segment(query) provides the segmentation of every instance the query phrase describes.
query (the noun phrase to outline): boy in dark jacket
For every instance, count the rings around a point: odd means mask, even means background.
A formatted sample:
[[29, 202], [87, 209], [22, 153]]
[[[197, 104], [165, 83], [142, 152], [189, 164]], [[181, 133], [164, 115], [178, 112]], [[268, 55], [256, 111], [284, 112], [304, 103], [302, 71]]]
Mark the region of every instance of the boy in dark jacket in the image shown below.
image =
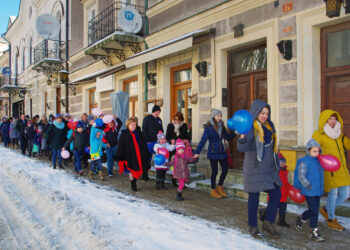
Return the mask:
[[75, 159], [75, 166], [74, 171], [78, 174], [83, 176], [83, 172], [81, 164], [81, 159], [83, 155], [85, 149], [86, 141], [86, 134], [84, 131], [83, 125], [81, 121], [78, 121], [77, 126], [76, 124], [76, 129], [72, 134], [68, 140], [64, 145], [63, 150], [70, 147], [69, 146], [73, 141], [73, 151]]
[[117, 117], [116, 123], [114, 120], [110, 122], [104, 130], [104, 133], [102, 141], [106, 144], [107, 147], [106, 152], [107, 156], [108, 176], [111, 177], [113, 176], [112, 170], [113, 170], [114, 155], [115, 155], [117, 149], [118, 139], [118, 134], [120, 129], [122, 125], [122, 121], [118, 118]]
[[10, 123], [8, 122], [6, 117], [4, 117], [3, 120], [3, 122], [0, 127], [1, 128], [2, 136], [4, 142], [4, 146], [7, 147], [10, 141]]
[[28, 121], [27, 123], [27, 127], [25, 129], [24, 133], [27, 147], [29, 155], [29, 157], [31, 157], [33, 148], [33, 141], [36, 133], [31, 121]]

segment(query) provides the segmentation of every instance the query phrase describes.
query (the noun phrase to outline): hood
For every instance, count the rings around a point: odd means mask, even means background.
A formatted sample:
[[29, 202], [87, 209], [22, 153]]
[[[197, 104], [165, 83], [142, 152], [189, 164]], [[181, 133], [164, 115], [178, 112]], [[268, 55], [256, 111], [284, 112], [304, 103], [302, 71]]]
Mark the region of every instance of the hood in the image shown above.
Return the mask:
[[257, 99], [253, 101], [251, 106], [250, 108], [250, 112], [254, 120], [256, 119], [261, 110], [265, 107], [267, 107], [269, 110], [270, 111], [268, 120], [270, 121], [271, 112], [270, 105], [266, 103], [266, 102], [262, 100]]
[[308, 150], [312, 147], [316, 146], [316, 147], [320, 148], [320, 154], [322, 153], [322, 149], [320, 145], [316, 140], [312, 139], [310, 139], [307, 143], [305, 147], [306, 147], [305, 150], [306, 150], [306, 154], [309, 155], [309, 154]]
[[330, 109], [323, 110], [320, 114], [318, 126], [319, 127], [319, 131], [322, 133], [324, 132], [323, 128], [329, 118], [332, 114], [336, 114], [337, 118], [337, 119], [341, 125], [341, 130], [343, 130], [343, 121], [339, 113], [335, 111]]
[[53, 122], [53, 123], [55, 127], [59, 129], [63, 129], [65, 126], [64, 122], [59, 123], [56, 121]]
[[114, 120], [112, 120], [113, 126], [114, 127], [109, 127], [109, 125], [108, 124], [104, 125], [106, 126], [104, 130], [104, 132], [113, 131], [115, 130], [116, 125]]

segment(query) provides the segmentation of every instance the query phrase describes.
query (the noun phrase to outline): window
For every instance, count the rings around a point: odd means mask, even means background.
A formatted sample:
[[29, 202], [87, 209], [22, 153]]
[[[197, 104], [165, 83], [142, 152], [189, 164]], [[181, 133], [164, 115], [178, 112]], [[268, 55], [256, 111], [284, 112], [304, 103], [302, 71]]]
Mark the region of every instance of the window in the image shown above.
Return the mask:
[[260, 70], [266, 69], [267, 65], [267, 51], [266, 47], [262, 47], [264, 48], [256, 48], [238, 52], [230, 54], [231, 58], [231, 66], [230, 73], [233, 74], [237, 74], [250, 72]]
[[330, 33], [327, 34], [327, 66], [328, 68], [341, 66], [350, 65], [350, 29], [347, 29], [339, 31]]
[[93, 5], [89, 7], [87, 11], [88, 15], [88, 34], [88, 44], [91, 44], [96, 41], [96, 38], [97, 34], [95, 30], [94, 29], [95, 24], [94, 23], [94, 19], [96, 16], [96, 5]]
[[91, 111], [93, 108], [97, 108], [96, 95], [96, 88], [92, 88], [94, 89], [89, 89], [89, 112], [91, 115]]
[[23, 48], [22, 59], [22, 71], [26, 70], [25, 69], [25, 48]]
[[138, 112], [137, 111], [138, 92], [138, 78], [136, 77], [124, 81], [123, 84], [123, 91], [129, 93], [129, 117], [136, 117]]
[[33, 64], [32, 63], [32, 38], [30, 38], [29, 45], [29, 52], [28, 50], [29, 54], [29, 65]]

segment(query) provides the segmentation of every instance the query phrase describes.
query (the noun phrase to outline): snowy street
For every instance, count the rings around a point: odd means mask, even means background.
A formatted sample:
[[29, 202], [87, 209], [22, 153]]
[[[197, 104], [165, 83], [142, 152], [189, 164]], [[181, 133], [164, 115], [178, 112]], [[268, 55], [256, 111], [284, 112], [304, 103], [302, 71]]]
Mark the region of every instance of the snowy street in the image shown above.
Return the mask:
[[268, 249], [269, 247], [231, 228], [226, 228], [205, 220], [190, 216], [185, 216], [173, 213], [161, 206], [117, 191], [111, 187], [105, 187], [89, 181], [84, 178], [76, 178], [65, 171], [51, 169], [49, 163], [26, 158], [14, 152], [0, 147], [1, 158], [0, 167], [0, 249], [22, 249], [26, 248], [45, 249], [239, 249], [243, 247], [247, 249]]

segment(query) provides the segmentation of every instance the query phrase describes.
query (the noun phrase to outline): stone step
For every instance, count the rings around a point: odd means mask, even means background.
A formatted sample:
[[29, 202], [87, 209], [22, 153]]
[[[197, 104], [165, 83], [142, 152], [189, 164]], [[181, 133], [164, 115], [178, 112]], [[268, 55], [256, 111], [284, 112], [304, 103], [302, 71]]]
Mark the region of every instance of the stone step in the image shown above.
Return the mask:
[[[203, 174], [196, 172], [191, 172], [191, 176], [188, 181], [188, 183], [190, 183], [196, 181], [203, 180], [205, 178], [204, 174]], [[149, 172], [149, 176], [155, 178], [156, 176], [156, 171], [154, 167], [151, 167], [150, 171]], [[166, 179], [168, 180], [172, 180], [172, 174], [170, 170], [166, 172]]]
[[[236, 198], [247, 200], [248, 198], [248, 193], [245, 193], [244, 190], [243, 184], [224, 184], [224, 189], [226, 193]], [[341, 205], [336, 208], [336, 214], [340, 216], [349, 217], [350, 217], [350, 201], [348, 200]], [[203, 179], [205, 180], [200, 180], [195, 182], [195, 188], [210, 192], [211, 190], [210, 179]], [[260, 195], [259, 201], [262, 202], [267, 203], [267, 193], [261, 192]], [[303, 206], [306, 206], [306, 203], [296, 203], [292, 201], [288, 198], [288, 204], [295, 204]], [[321, 206], [325, 206], [327, 199], [327, 197], [322, 197], [321, 200]]]

